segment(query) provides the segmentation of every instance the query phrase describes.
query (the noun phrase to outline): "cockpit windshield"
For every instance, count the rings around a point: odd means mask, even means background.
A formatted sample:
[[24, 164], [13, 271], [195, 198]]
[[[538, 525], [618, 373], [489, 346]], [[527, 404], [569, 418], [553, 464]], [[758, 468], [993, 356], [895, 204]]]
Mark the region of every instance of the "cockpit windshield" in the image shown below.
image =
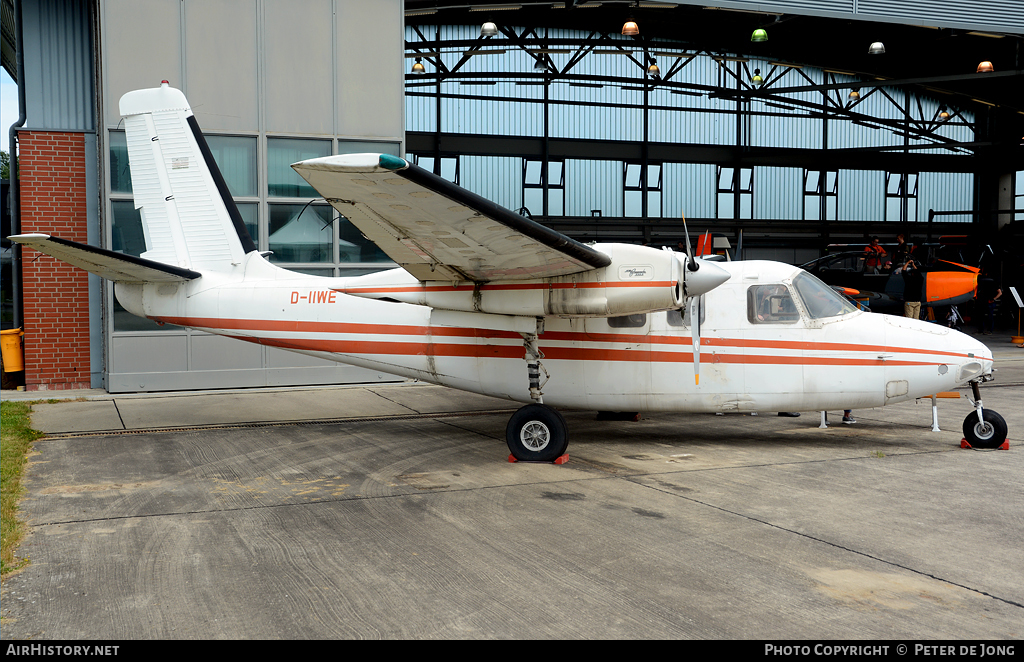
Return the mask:
[[814, 276], [806, 272], [802, 272], [793, 279], [793, 284], [810, 318], [819, 319], [844, 315], [856, 311], [856, 307], [830, 287]]

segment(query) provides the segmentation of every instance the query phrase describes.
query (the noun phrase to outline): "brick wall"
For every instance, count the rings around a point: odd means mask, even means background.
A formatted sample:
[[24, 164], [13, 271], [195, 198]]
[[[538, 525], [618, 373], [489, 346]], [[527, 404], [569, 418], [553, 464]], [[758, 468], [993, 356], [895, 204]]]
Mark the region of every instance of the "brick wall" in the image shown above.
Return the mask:
[[[26, 390], [58, 390], [90, 387], [90, 357], [88, 279], [86, 272], [28, 248], [23, 248], [23, 283], [25, 379]], [[87, 241], [87, 216], [85, 150], [84, 136], [80, 133], [21, 131], [18, 137], [22, 233], [39, 232], [82, 243]]]

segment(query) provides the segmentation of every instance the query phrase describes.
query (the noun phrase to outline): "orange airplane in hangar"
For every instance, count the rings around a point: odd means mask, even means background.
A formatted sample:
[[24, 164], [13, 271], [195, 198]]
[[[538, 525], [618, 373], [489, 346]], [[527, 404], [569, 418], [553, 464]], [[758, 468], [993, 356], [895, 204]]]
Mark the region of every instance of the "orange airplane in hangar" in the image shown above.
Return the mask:
[[[869, 256], [862, 250], [847, 250], [842, 252], [833, 253], [801, 265], [803, 269], [815, 275], [827, 284], [843, 289], [845, 294], [858, 299], [864, 298], [871, 309], [881, 311], [903, 307], [905, 281], [895, 264], [889, 269], [874, 270], [868, 266]], [[923, 268], [924, 284], [921, 301], [923, 307], [937, 307], [963, 304], [975, 298], [980, 272], [979, 268], [937, 258]]]
[[[875, 311], [903, 310], [905, 282], [896, 265], [890, 263], [876, 271], [870, 266], [870, 256], [863, 245], [849, 244], [831, 244], [826, 248], [829, 254], [799, 266], [848, 296], [867, 303]], [[942, 237], [938, 245], [924, 245], [913, 256], [923, 258], [927, 265], [922, 271], [924, 282], [921, 301], [924, 307], [938, 307], [963, 304], [975, 298], [981, 269], [937, 257], [938, 250], [946, 246], [945, 239], [958, 239]], [[727, 239], [722, 235], [709, 233], [700, 236], [695, 255], [708, 259], [730, 259]], [[882, 246], [889, 249], [884, 260], [888, 260], [894, 251], [895, 246]], [[742, 249], [739, 245], [736, 250], [736, 259], [742, 259]]]

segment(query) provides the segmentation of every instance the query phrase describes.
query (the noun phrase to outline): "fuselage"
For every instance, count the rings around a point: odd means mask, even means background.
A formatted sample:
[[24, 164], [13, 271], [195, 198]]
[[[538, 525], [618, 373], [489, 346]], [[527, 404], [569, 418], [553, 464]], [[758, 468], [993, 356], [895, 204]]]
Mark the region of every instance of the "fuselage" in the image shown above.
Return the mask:
[[[695, 384], [691, 321], [675, 310], [620, 317], [545, 317], [538, 342], [549, 380], [543, 387], [544, 403], [555, 406], [597, 410], [722, 412], [800, 411], [881, 406], [951, 389], [992, 370], [992, 352], [969, 336], [933, 323], [821, 305], [809, 297], [819, 296], [803, 270], [775, 262], [747, 261], [718, 264], [731, 274], [728, 281], [705, 294], [701, 339], [699, 386]], [[183, 284], [116, 285], [117, 297], [129, 311], [152, 319], [461, 389], [523, 402], [530, 402], [523, 334], [535, 328], [536, 318], [452, 311], [343, 293], [369, 281], [399, 289], [420, 287], [419, 282], [400, 269], [361, 278], [320, 278], [283, 270], [251, 252], [246, 259], [243, 277], [212, 273]]]

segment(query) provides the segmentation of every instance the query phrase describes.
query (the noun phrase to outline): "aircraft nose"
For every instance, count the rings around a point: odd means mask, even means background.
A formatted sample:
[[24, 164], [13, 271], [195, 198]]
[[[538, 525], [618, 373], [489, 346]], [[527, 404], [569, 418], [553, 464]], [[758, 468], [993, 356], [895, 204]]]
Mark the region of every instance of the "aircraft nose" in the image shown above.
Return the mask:
[[993, 355], [991, 349], [978, 340], [966, 334], [954, 331], [964, 357], [960, 362], [957, 378], [961, 383], [985, 374], [991, 373], [993, 366]]
[[699, 267], [694, 272], [685, 267], [684, 282], [687, 296], [696, 296], [704, 294], [727, 281], [730, 277], [729, 272], [712, 262], [695, 257], [695, 263]]

